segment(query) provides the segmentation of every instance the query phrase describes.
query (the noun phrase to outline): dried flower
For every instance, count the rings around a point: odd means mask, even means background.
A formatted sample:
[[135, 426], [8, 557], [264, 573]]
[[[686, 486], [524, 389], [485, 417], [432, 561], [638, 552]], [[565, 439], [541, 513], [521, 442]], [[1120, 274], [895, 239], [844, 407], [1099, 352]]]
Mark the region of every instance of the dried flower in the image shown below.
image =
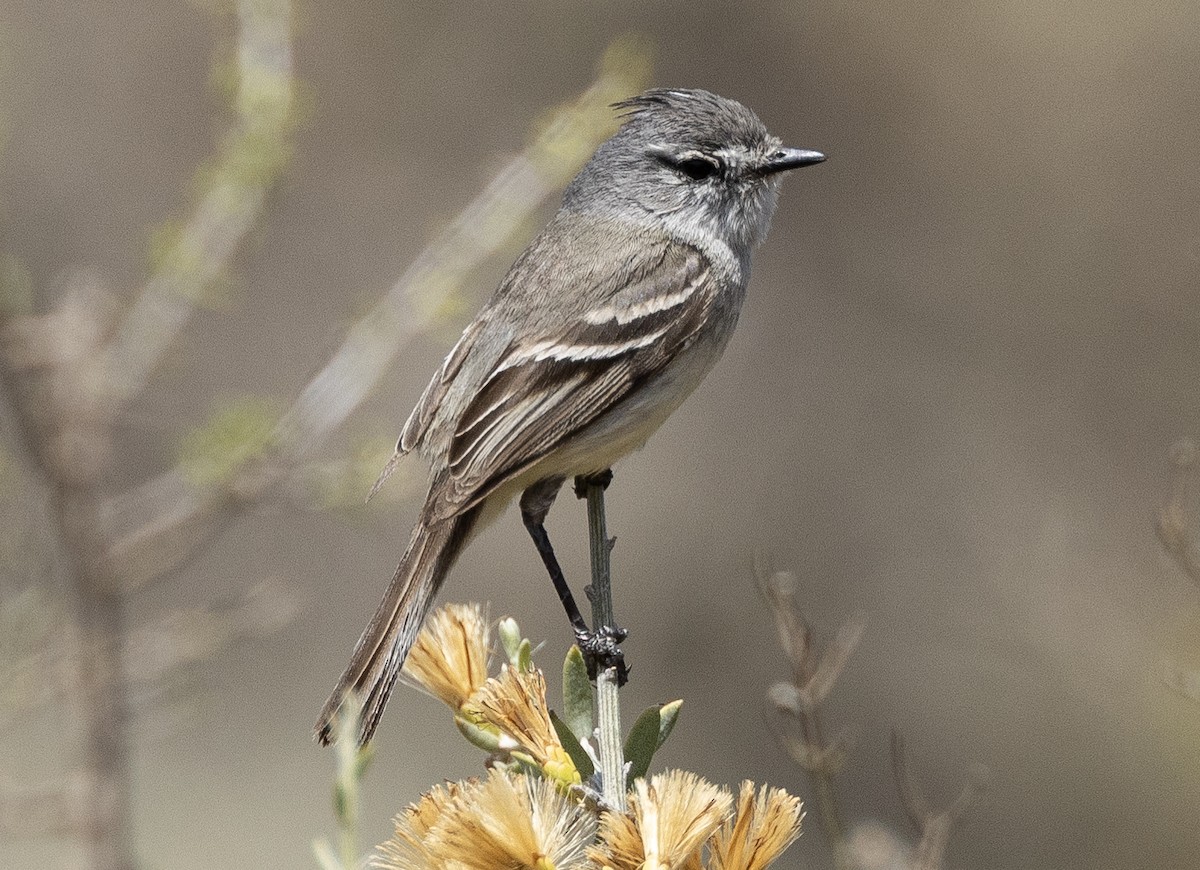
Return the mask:
[[380, 856], [372, 863], [382, 870], [420, 870], [442, 866], [429, 847], [428, 835], [445, 812], [461, 795], [470, 784], [451, 783], [444, 787], [436, 786], [423, 796], [418, 803], [410, 805], [394, 819], [395, 832], [392, 838], [379, 846]]
[[479, 604], [448, 604], [439, 608], [426, 620], [404, 664], [403, 672], [410, 681], [458, 711], [486, 681], [490, 642], [490, 632], [484, 609]]
[[375, 866], [384, 870], [492, 870], [509, 867], [515, 870], [575, 870], [586, 866], [585, 847], [595, 838], [596, 820], [588, 810], [561, 793], [551, 780], [493, 769], [485, 781], [472, 780], [433, 791], [396, 819], [396, 835], [381, 847]]
[[493, 769], [486, 781], [465, 794], [450, 807], [429, 837], [431, 848], [447, 865], [482, 870], [501, 868], [519, 868], [533, 870], [561, 870], [584, 866], [585, 848], [595, 836], [596, 820], [587, 810], [561, 793], [551, 780]]
[[600, 844], [589, 850], [589, 857], [600, 867], [613, 870], [668, 870], [685, 867], [690, 861], [694, 866], [698, 850], [727, 816], [733, 799], [728, 792], [689, 772], [675, 770], [656, 775], [649, 781], [638, 779], [631, 797], [629, 814], [605, 813], [600, 824]]
[[765, 870], [799, 835], [803, 814], [801, 800], [780, 789], [762, 786], [756, 796], [754, 783], [743, 781], [737, 803], [736, 818], [726, 820], [709, 841], [708, 870]]
[[567, 785], [581, 783], [581, 777], [560, 741], [551, 721], [546, 700], [545, 680], [540, 670], [521, 670], [505, 665], [498, 678], [488, 679], [471, 700], [463, 713], [499, 729], [520, 747], [512, 752], [517, 758], [524, 754], [551, 778]]

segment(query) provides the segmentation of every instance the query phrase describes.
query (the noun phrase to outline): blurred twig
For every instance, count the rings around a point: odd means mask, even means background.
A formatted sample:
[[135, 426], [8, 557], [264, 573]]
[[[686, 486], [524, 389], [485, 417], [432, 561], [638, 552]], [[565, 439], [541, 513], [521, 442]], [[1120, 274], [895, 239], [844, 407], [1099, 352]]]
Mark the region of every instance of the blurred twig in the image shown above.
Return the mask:
[[232, 101], [239, 120], [227, 133], [215, 164], [204, 169], [204, 194], [180, 229], [165, 232], [156, 255], [156, 270], [138, 293], [102, 358], [103, 392], [110, 403], [123, 404], [140, 394], [153, 371], [178, 337], [208, 288], [227, 268], [244, 237], [259, 222], [265, 199], [290, 155], [288, 136], [294, 126], [295, 110], [292, 40], [292, 10], [290, 0], [238, 0], [235, 7], [239, 30], [236, 48], [236, 90]]
[[[328, 837], [320, 837], [312, 842], [313, 854], [323, 870], [354, 870], [366, 866], [368, 859], [361, 854], [359, 843], [361, 792], [362, 781], [373, 754], [372, 745], [359, 746], [356, 740], [340, 739], [335, 742], [335, 778], [333, 796], [334, 813], [338, 828], [337, 846], [336, 851]], [[358, 734], [360, 710], [357, 697], [352, 695], [340, 710], [337, 734]]]
[[[240, 0], [235, 5], [237, 30], [233, 101], [238, 120], [223, 145], [221, 156], [203, 178], [205, 192], [191, 218], [164, 244], [154, 274], [122, 317], [116, 300], [91, 274], [75, 273], [55, 310], [37, 317], [11, 304], [0, 305], [0, 374], [12, 398], [15, 426], [45, 477], [74, 603], [75, 681], [69, 690], [82, 720], [84, 749], [77, 801], [56, 787], [33, 788], [33, 805], [51, 808], [23, 819], [36, 828], [40, 816], [56, 820], [42, 831], [74, 836], [82, 842], [90, 870], [134, 870], [131, 807], [129, 670], [125, 646], [132, 635], [126, 620], [125, 579], [114, 574], [106, 554], [112, 544], [106, 493], [110, 489], [118, 407], [140, 394], [148, 376], [180, 333], [200, 294], [226, 266], [236, 246], [258, 217], [265, 192], [277, 177], [287, 153], [285, 138], [292, 110], [291, 51], [291, 6], [289, 0]], [[52, 697], [56, 689], [51, 672], [41, 695]]]
[[760, 579], [760, 585], [774, 613], [778, 635], [791, 669], [790, 680], [772, 685], [768, 691], [768, 698], [776, 715], [774, 726], [777, 738], [788, 753], [807, 773], [815, 796], [817, 816], [827, 840], [841, 863], [847, 829], [835, 787], [835, 778], [844, 765], [846, 740], [842, 735], [830, 741], [823, 722], [822, 707], [858, 644], [866, 625], [865, 613], [856, 613], [840, 628], [834, 640], [823, 650], [817, 649], [813, 631], [798, 604], [794, 574], [776, 572]]
[[[1170, 497], [1156, 516], [1155, 531], [1164, 549], [1186, 576], [1200, 587], [1200, 539], [1195, 530], [1195, 489], [1197, 469], [1197, 445], [1191, 438], [1181, 438], [1170, 447], [1169, 458], [1175, 470]], [[1172, 689], [1193, 702], [1200, 702], [1200, 674], [1194, 668], [1184, 668], [1169, 660], [1164, 666], [1164, 682]]]
[[1185, 574], [1200, 586], [1200, 544], [1194, 531], [1194, 493], [1197, 459], [1197, 445], [1191, 439], [1183, 438], [1172, 445], [1169, 455], [1176, 472], [1170, 499], [1160, 510], [1156, 520], [1156, 532], [1163, 547]]
[[[823, 650], [817, 646], [812, 629], [798, 604], [796, 578], [788, 572], [778, 572], [760, 579], [760, 584], [773, 610], [780, 641], [793, 672], [789, 681], [772, 684], [767, 694], [777, 718], [776, 736], [787, 752], [807, 772], [815, 797], [818, 819], [834, 853], [837, 867], [860, 868], [864, 842], [860, 836], [855, 843], [848, 836], [835, 786], [835, 777], [842, 769], [846, 754], [846, 739], [840, 736], [832, 741], [826, 738], [821, 709], [860, 641], [866, 625], [865, 613], [854, 613]], [[904, 810], [920, 838], [912, 856], [904, 865], [912, 870], [940, 870], [954, 825], [973, 807], [982, 791], [987, 769], [979, 767], [972, 771], [961, 793], [951, 806], [938, 812], [931, 809], [910, 772], [902, 738], [897, 731], [892, 734], [893, 771]]]
[[983, 791], [987, 773], [985, 768], [979, 767], [972, 771], [956, 799], [945, 809], [938, 811], [933, 810], [910, 771], [903, 737], [894, 729], [891, 736], [891, 747], [894, 775], [901, 802], [907, 816], [920, 838], [910, 865], [913, 870], [940, 870], [944, 865], [946, 852], [954, 827], [976, 804]]

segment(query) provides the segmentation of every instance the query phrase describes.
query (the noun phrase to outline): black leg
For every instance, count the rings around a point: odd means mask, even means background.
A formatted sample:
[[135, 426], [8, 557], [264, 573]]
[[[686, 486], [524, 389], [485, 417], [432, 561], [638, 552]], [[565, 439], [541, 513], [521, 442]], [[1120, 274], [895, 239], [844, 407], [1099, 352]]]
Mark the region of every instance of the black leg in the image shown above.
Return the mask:
[[[594, 680], [599, 670], [610, 666], [617, 667], [618, 685], [626, 683], [628, 673], [619, 644], [626, 637], [626, 631], [615, 626], [598, 626], [595, 631], [590, 630], [579, 609], [556, 557], [544, 525], [545, 519], [565, 479], [557, 477], [539, 481], [524, 491], [520, 500], [522, 519], [548, 572], [573, 629], [577, 643], [584, 657], [589, 676]], [[586, 496], [586, 488], [593, 480], [606, 486], [612, 477], [611, 470], [591, 478], [576, 478], [576, 492], [581, 498]]]
[[563, 478], [552, 478], [533, 485], [522, 494], [520, 505], [523, 522], [532, 539], [545, 566], [577, 637], [583, 637], [590, 634], [588, 627], [576, 603], [554, 552], [544, 525], [545, 518], [563, 482]]
[[558, 562], [543, 523], [523, 514], [522, 519], [548, 572], [563, 607], [577, 635], [588, 633], [588, 628], [576, 603]]

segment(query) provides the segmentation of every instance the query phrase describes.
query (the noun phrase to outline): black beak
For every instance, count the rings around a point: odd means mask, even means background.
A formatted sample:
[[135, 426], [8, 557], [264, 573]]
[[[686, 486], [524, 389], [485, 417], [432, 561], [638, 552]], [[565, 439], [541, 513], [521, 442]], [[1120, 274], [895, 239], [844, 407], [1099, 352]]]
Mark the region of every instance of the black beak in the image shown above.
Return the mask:
[[822, 153], [816, 150], [788, 148], [781, 148], [769, 155], [760, 168], [760, 172], [764, 175], [769, 175], [816, 164], [824, 161], [827, 157]]

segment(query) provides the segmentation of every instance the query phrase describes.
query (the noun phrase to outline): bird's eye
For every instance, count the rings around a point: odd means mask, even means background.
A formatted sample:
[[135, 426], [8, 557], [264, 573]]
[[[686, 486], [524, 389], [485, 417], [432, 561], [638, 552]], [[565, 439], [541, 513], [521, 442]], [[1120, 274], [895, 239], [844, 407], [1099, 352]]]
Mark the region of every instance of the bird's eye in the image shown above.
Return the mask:
[[720, 169], [720, 165], [718, 161], [710, 157], [697, 155], [687, 157], [675, 163], [677, 169], [692, 180], [697, 181], [710, 177], [718, 173]]

